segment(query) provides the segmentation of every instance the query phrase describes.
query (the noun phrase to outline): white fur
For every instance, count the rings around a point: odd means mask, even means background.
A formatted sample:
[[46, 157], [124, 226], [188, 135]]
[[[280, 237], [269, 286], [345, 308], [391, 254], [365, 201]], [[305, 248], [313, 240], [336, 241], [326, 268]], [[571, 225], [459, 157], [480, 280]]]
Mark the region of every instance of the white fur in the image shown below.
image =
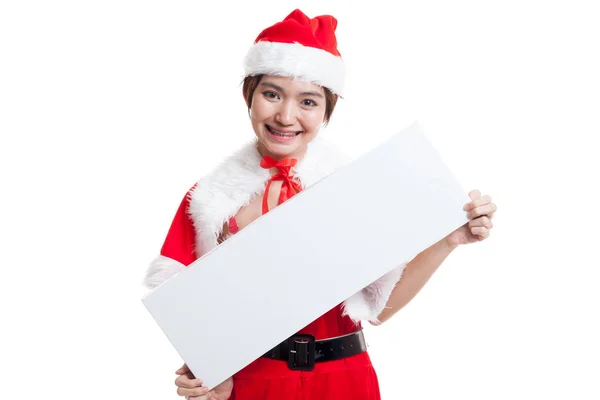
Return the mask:
[[298, 43], [284, 43], [260, 41], [251, 46], [244, 60], [245, 76], [263, 74], [281, 76], [288, 76], [311, 82], [328, 88], [338, 95], [343, 96], [343, 91], [345, 75], [345, 66], [342, 59], [324, 50], [302, 45]]
[[[237, 213], [239, 209], [253, 200], [257, 196], [263, 193], [271, 172], [260, 167], [261, 157], [256, 147], [256, 141], [252, 141], [224, 161], [211, 173], [201, 179], [190, 197], [189, 213], [193, 222], [196, 235], [196, 249], [199, 254], [206, 254], [216, 247], [218, 238], [226, 221]], [[403, 264], [349, 298], [343, 303], [343, 312], [356, 322], [366, 320], [377, 323], [377, 317], [384, 308], [393, 288], [399, 280], [406, 264]], [[350, 160], [321, 138], [317, 138], [308, 144], [307, 152], [296, 168], [296, 174], [305, 189], [332, 173]], [[160, 256], [150, 265], [145, 282], [147, 286], [154, 287], [186, 267], [167, 257]]]
[[160, 255], [153, 260], [148, 269], [144, 281], [145, 286], [149, 288], [154, 288], [186, 268], [184, 265], [173, 259]]
[[[260, 167], [261, 157], [256, 148], [256, 141], [254, 140], [227, 159], [214, 171], [200, 180], [191, 195], [189, 211], [194, 223], [196, 235], [196, 248], [199, 254], [205, 254], [217, 246], [217, 241], [222, 231], [224, 224], [244, 206], [251, 202], [255, 197], [263, 193], [267, 182], [271, 176], [270, 171]], [[296, 174], [304, 187], [310, 186], [332, 172], [347, 160], [336, 149], [321, 138], [316, 138], [309, 143], [306, 154], [296, 167]]]
[[306, 154], [296, 168], [296, 174], [305, 188], [311, 186], [332, 173], [341, 167], [350, 162], [350, 159], [331, 144], [318, 136], [309, 143]]
[[228, 219], [237, 213], [240, 208], [250, 202], [254, 197], [263, 192], [271, 172], [260, 167], [261, 157], [256, 148], [256, 142], [252, 141], [226, 160], [211, 173], [200, 180], [191, 195], [189, 212], [193, 220], [196, 234], [196, 250], [198, 254], [205, 254], [217, 246], [217, 240], [222, 231], [223, 226]]
[[399, 281], [405, 268], [406, 264], [402, 264], [391, 271], [370, 285], [355, 294], [346, 300], [343, 305], [343, 315], [347, 315], [354, 321], [367, 320], [375, 324], [379, 324], [378, 316], [384, 309], [391, 293], [395, 286]]

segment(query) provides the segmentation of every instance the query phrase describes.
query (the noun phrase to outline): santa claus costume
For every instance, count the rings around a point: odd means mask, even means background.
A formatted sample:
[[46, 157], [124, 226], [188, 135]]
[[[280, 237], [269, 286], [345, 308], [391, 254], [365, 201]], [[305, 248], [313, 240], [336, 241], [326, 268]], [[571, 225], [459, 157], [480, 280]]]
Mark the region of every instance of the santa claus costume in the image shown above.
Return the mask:
[[[377, 378], [364, 344], [361, 328], [361, 320], [376, 322], [406, 264], [402, 264], [386, 275], [352, 296], [317, 319], [275, 348], [234, 375], [231, 400], [339, 399], [343, 400], [356, 399], [367, 400], [380, 398]], [[305, 154], [300, 160], [277, 160], [261, 156], [254, 141], [244, 146], [223, 162], [213, 171], [198, 181], [185, 196], [177, 211], [159, 256], [150, 264], [145, 282], [148, 287], [155, 287], [190, 264], [238, 230], [236, 215], [245, 206], [257, 199], [267, 199], [271, 182], [282, 181], [280, 203], [320, 180], [347, 161], [329, 144], [318, 136], [308, 144]], [[342, 94], [344, 75], [344, 65], [337, 47], [335, 32], [337, 21], [333, 16], [321, 16], [311, 19], [296, 9], [282, 21], [264, 30], [257, 38], [245, 58], [246, 76], [260, 75], [288, 76], [318, 84], [338, 95]], [[268, 213], [268, 204], [264, 200], [262, 211]]]

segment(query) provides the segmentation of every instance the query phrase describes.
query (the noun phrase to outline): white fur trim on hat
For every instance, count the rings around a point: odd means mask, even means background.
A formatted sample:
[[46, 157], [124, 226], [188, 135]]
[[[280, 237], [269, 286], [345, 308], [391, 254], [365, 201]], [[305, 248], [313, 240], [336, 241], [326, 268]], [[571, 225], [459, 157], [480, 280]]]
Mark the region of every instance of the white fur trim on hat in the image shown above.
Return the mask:
[[312, 82], [320, 86], [326, 87], [336, 94], [342, 96], [345, 76], [345, 66], [343, 60], [327, 51], [295, 43], [285, 43], [260, 41], [251, 46], [244, 60], [245, 76], [262, 74], [280, 76], [288, 76]]

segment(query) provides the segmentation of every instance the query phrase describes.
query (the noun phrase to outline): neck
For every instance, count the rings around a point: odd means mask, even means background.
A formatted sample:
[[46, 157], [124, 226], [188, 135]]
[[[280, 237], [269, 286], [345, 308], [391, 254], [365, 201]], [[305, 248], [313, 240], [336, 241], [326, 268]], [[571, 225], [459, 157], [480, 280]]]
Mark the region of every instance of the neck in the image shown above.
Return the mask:
[[300, 161], [305, 155], [307, 150], [307, 146], [305, 146], [292, 153], [284, 155], [278, 154], [274, 154], [268, 151], [262, 143], [258, 142], [257, 145], [257, 149], [262, 158], [263, 157], [268, 156], [278, 161], [280, 161], [284, 159], [288, 159], [292, 158]]

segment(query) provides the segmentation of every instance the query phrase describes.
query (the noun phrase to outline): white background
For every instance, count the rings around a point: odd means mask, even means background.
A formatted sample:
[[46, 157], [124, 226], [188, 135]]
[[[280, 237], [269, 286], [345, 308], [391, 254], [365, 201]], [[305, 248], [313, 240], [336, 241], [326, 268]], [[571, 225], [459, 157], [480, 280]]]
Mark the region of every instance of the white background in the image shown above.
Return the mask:
[[241, 95], [242, 58], [258, 33], [299, 6], [309, 16], [329, 13], [338, 17], [338, 46], [348, 67], [347, 91], [323, 134], [355, 157], [418, 119], [467, 191], [477, 187], [499, 205], [492, 236], [484, 242], [460, 248], [452, 254], [413, 301], [386, 325], [366, 328], [371, 355], [380, 379], [383, 399], [600, 399], [598, 259], [598, 145], [600, 100], [599, 15], [591, 2], [476, 1], [324, 2], [273, 1], [207, 4], [199, 1], [1, 2], [0, 9], [0, 249], [1, 283], [0, 398], [175, 399], [174, 372], [182, 362], [140, 301], [146, 290], [140, 285], [148, 263], [158, 252], [178, 204], [190, 185], [253, 135]]

